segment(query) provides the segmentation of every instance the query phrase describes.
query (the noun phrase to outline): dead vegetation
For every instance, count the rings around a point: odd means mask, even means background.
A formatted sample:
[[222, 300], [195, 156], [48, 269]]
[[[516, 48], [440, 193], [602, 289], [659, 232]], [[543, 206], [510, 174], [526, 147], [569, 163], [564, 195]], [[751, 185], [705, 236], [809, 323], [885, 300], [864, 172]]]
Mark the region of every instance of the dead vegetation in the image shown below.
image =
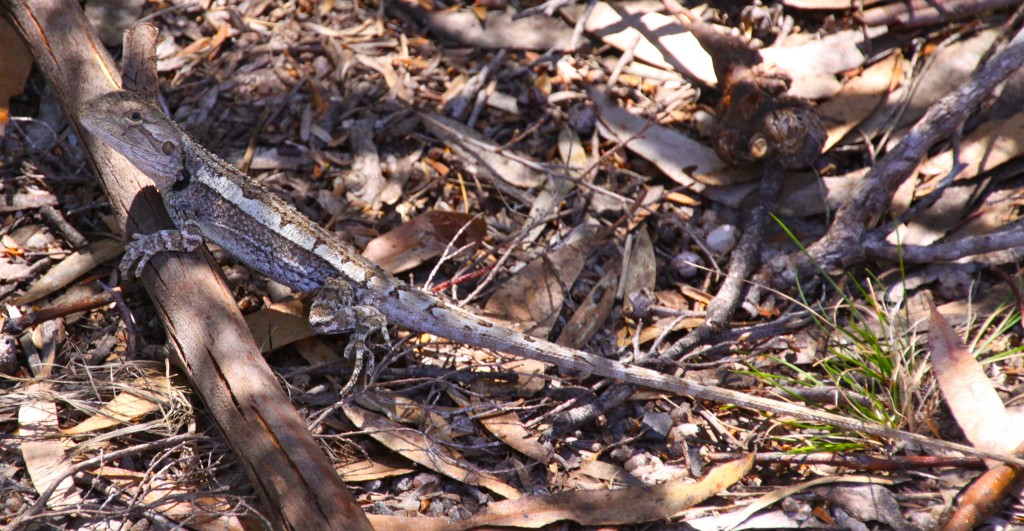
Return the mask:
[[[928, 5], [791, 1], [747, 7], [650, 2], [522, 5], [333, 2], [237, 2], [86, 6], [105, 45], [118, 50], [124, 25], [145, 16], [159, 31], [155, 56], [164, 108], [203, 144], [283, 195], [305, 214], [349, 240], [389, 271], [522, 330], [576, 348], [756, 395], [773, 396], [1014, 457], [1024, 435], [1003, 403], [1019, 394], [1019, 193], [1022, 136], [1020, 16], [997, 2], [961, 2], [937, 13]], [[342, 338], [312, 337], [300, 298], [213, 249], [259, 351], [265, 354], [292, 406], [377, 528], [534, 527], [562, 520], [603, 527], [668, 521], [702, 529], [791, 526], [925, 528], [1019, 521], [1019, 506], [999, 505], [1017, 470], [991, 463], [986, 494], [952, 498], [984, 464], [977, 458], [936, 454], [906, 442], [844, 432], [574, 374], [402, 330], [392, 345], [379, 345], [374, 383], [333, 408], [351, 369]], [[230, 430], [191, 393], [204, 375], [181, 370], [162, 351], [164, 305], [152, 306], [138, 283], [117, 287], [123, 208], [92, 178], [87, 151], [62, 113], [67, 96], [28, 71], [31, 54], [5, 26], [0, 37], [12, 60], [0, 63], [0, 101], [4, 126], [0, 164], [0, 296], [6, 304], [0, 347], [0, 486], [4, 525], [250, 527], [281, 524], [252, 474], [274, 477], [277, 470], [251, 470], [218, 429]], [[194, 303], [180, 308], [202, 322], [213, 309]], [[771, 452], [815, 452], [801, 462]], [[21, 4], [5, 1], [8, 17]]]

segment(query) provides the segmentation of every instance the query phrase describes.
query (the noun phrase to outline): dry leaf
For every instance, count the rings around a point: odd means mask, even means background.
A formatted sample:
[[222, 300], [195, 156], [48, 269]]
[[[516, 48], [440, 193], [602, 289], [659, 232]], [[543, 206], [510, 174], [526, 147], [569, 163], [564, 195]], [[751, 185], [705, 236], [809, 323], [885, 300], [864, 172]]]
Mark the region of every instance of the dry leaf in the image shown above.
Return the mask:
[[[988, 185], [987, 181], [976, 181], [977, 176], [1020, 156], [1024, 151], [1024, 113], [1017, 113], [1009, 118], [984, 123], [962, 140], [959, 147], [959, 163], [964, 165], [955, 178], [957, 185], [945, 189], [937, 200], [907, 223], [905, 232], [889, 234], [888, 240], [894, 244], [913, 245], [928, 245], [946, 236], [948, 232], [960, 226], [974, 203], [979, 189]], [[920, 179], [938, 181], [948, 176], [955, 162], [952, 150], [947, 150], [931, 158], [919, 167]], [[902, 208], [893, 209], [898, 213], [909, 206], [909, 197], [913, 192], [910, 187], [921, 189], [921, 185], [914, 187], [915, 179], [909, 179], [902, 194]]]
[[359, 482], [377, 480], [412, 473], [415, 469], [403, 465], [399, 460], [389, 456], [370, 458], [335, 465], [335, 470], [345, 482]]
[[995, 453], [1012, 454], [1024, 440], [1024, 427], [1010, 417], [981, 365], [966, 348], [958, 335], [933, 306], [930, 312], [929, 342], [934, 373], [947, 404], [965, 435], [974, 447]]
[[455, 433], [452, 427], [442, 415], [436, 409], [428, 409], [419, 403], [400, 395], [383, 391], [359, 394], [353, 398], [359, 406], [383, 415], [391, 421], [413, 427], [435, 440], [446, 443], [453, 443], [455, 439], [463, 434]]
[[624, 311], [628, 314], [633, 313], [633, 305], [632, 296], [637, 293], [654, 291], [656, 279], [656, 260], [653, 242], [646, 227], [640, 227], [634, 234], [629, 255], [623, 257], [623, 266], [625, 276], [621, 287]]
[[839, 93], [818, 107], [818, 111], [828, 129], [828, 137], [822, 151], [826, 152], [830, 149], [871, 114], [885, 98], [890, 91], [895, 88], [894, 81], [901, 81], [903, 69], [902, 54], [897, 50], [884, 59], [870, 66], [857, 76], [845, 83]]
[[570, 50], [573, 30], [556, 17], [536, 16], [513, 20], [513, 10], [487, 10], [485, 20], [481, 21], [476, 13], [467, 10], [426, 12], [422, 14], [431, 30], [437, 35], [473, 48], [528, 50], [546, 51], [551, 50]]
[[1000, 464], [988, 470], [971, 482], [969, 486], [961, 492], [959, 502], [953, 513], [946, 522], [943, 531], [967, 531], [978, 529], [984, 521], [1001, 509], [1006, 499], [1014, 493], [1015, 486], [1020, 476], [1019, 468], [1011, 465]]
[[586, 526], [609, 526], [635, 524], [665, 520], [690, 507], [714, 495], [740, 480], [752, 468], [754, 453], [745, 458], [724, 464], [712, 469], [701, 481], [673, 480], [660, 485], [611, 490], [583, 491], [568, 491], [546, 496], [530, 496], [494, 503], [470, 518], [453, 522], [440, 518], [369, 517], [375, 529], [426, 531], [438, 529], [461, 530], [482, 527], [502, 527], [539, 528], [558, 521], [570, 520]]
[[433, 518], [398, 516], [388, 516], [372, 514], [366, 514], [374, 530], [379, 531], [446, 531], [450, 524], [448, 518]]
[[245, 320], [254, 339], [260, 347], [262, 353], [266, 353], [294, 342], [314, 336], [314, 332], [303, 312], [302, 302], [298, 300], [294, 300], [275, 304], [245, 316]]
[[[1019, 157], [1024, 151], [1024, 113], [1017, 113], [1006, 119], [985, 122], [960, 142], [959, 162], [966, 166], [958, 175], [958, 179], [972, 178], [981, 173], [991, 170], [1012, 159]], [[933, 157], [923, 164], [921, 170], [925, 175], [941, 176], [946, 174], [953, 168], [954, 160], [952, 151], [947, 150]]]
[[792, 81], [787, 94], [808, 99], [821, 99], [833, 96], [842, 88], [834, 76], [862, 66], [868, 57], [861, 48], [869, 48], [866, 39], [874, 39], [886, 33], [885, 27], [845, 30], [821, 37], [804, 34], [792, 34], [784, 41], [758, 51], [766, 63], [774, 65], [792, 76]]
[[513, 499], [521, 496], [516, 489], [485, 473], [472, 470], [458, 465], [464, 461], [459, 454], [447, 447], [439, 445], [419, 431], [394, 423], [383, 417], [356, 406], [349, 402], [343, 404], [343, 411], [356, 427], [368, 432], [372, 438], [400, 455], [429, 469], [461, 482], [489, 490], [505, 498]]
[[746, 521], [759, 511], [776, 503], [787, 497], [791, 496], [812, 487], [839, 482], [850, 483], [863, 483], [889, 485], [895, 483], [889, 479], [861, 476], [831, 476], [819, 478], [805, 482], [778, 488], [752, 501], [739, 511], [691, 520], [686, 523], [700, 531], [717, 531], [725, 529], [733, 529]]
[[126, 423], [159, 409], [164, 404], [170, 400], [171, 382], [165, 375], [156, 373], [135, 379], [126, 385], [124, 390], [108, 403], [96, 414], [83, 421], [75, 426], [61, 430], [65, 435], [73, 435], [91, 432]]
[[342, 357], [336, 349], [331, 347], [317, 336], [297, 340], [292, 346], [298, 354], [311, 366], [316, 366], [340, 360]]
[[[50, 192], [27, 187], [20, 186], [16, 188], [9, 188], [0, 195], [0, 213], [15, 212], [23, 210], [39, 208], [43, 206], [52, 206], [58, 204], [57, 198]], [[4, 187], [0, 185], [0, 191]]]
[[606, 267], [606, 273], [593, 287], [585, 298], [581, 301], [573, 314], [563, 328], [561, 333], [555, 343], [572, 348], [579, 349], [593, 338], [596, 333], [600, 331], [614, 307], [619, 271], [617, 266]]
[[553, 326], [562, 307], [568, 288], [572, 286], [581, 272], [592, 249], [599, 228], [595, 225], [584, 224], [579, 226], [568, 236], [562, 246], [552, 252], [530, 262], [505, 283], [498, 287], [485, 306], [486, 313], [509, 322], [522, 331], [534, 336], [545, 337]]
[[[914, 91], [909, 103], [889, 100], [886, 107], [891, 107], [893, 112], [902, 112], [897, 125], [893, 125], [891, 116], [884, 107], [879, 109], [879, 120], [871, 120], [872, 125], [865, 128], [872, 137], [880, 131], [895, 127], [897, 130], [914, 124], [942, 97], [958, 89], [968, 81], [977, 69], [980, 59], [989, 52], [994, 42], [1002, 33], [999, 28], [991, 28], [982, 31], [964, 40], [955, 42], [939, 49], [925, 64], [925, 68], [914, 82]], [[903, 138], [901, 134], [892, 136], [886, 148], [890, 149]]]
[[419, 116], [428, 130], [446, 145], [466, 163], [483, 172], [486, 177], [496, 181], [503, 181], [520, 188], [532, 188], [544, 183], [545, 175], [518, 161], [503, 155], [499, 145], [483, 137], [474, 130], [461, 123], [435, 113], [420, 112]]
[[[21, 450], [25, 465], [36, 491], [41, 494], [47, 491], [53, 483], [70, 471], [71, 463], [62, 446], [56, 405], [52, 401], [44, 400], [35, 400], [22, 403], [18, 413], [19, 430], [18, 435], [22, 439]], [[47, 502], [47, 506], [56, 509], [78, 506], [82, 500], [71, 476], [67, 475], [60, 482], [53, 494]], [[48, 389], [48, 384], [36, 383], [26, 387], [25, 394], [29, 395]]]
[[[483, 426], [498, 439], [517, 451], [538, 462], [547, 464], [552, 460], [553, 450], [550, 445], [541, 444], [537, 439], [536, 435], [529, 432], [523, 425], [522, 421], [515, 412], [508, 412], [489, 415], [485, 415], [478, 417]], [[471, 403], [475, 410], [480, 410], [482, 402], [476, 395], [469, 401], [453, 392], [449, 392], [449, 396], [456, 400], [461, 407], [468, 407]]]
[[[696, 40], [674, 17], [642, 9], [639, 5], [631, 10], [627, 4], [611, 4], [598, 1], [587, 20], [586, 29], [607, 43], [623, 51], [631, 48], [636, 58], [661, 68], [674, 70], [713, 87], [717, 83], [711, 57]], [[849, 30], [797, 43], [796, 37], [758, 51], [764, 60], [784, 70], [793, 78], [789, 94], [810, 99], [818, 99], [832, 96], [841, 88], [834, 75], [861, 66], [867, 57], [860, 49], [866, 38], [874, 38], [886, 33], [885, 27], [863, 30]]]
[[760, 175], [754, 171], [729, 168], [706, 143], [695, 140], [678, 131], [661, 126], [635, 115], [616, 105], [606, 96], [592, 87], [587, 92], [598, 108], [600, 117], [598, 128], [601, 135], [615, 142], [625, 143], [626, 148], [652, 163], [674, 181], [698, 192], [704, 188], [704, 184], [721, 186], [754, 180]]
[[799, 9], [818, 10], [844, 10], [855, 9], [880, 3], [886, 0], [787, 0], [783, 0], [783, 4], [787, 6]]
[[610, 488], [622, 488], [645, 487], [644, 483], [629, 473], [621, 466], [601, 461], [585, 460], [580, 463], [579, 469], [569, 472], [570, 482], [580, 490], [602, 490]]
[[495, 503], [468, 519], [454, 522], [451, 529], [470, 529], [482, 526], [506, 526], [537, 528], [562, 520], [570, 520], [586, 526], [627, 525], [664, 520], [714, 495], [740, 480], [750, 469], [754, 461], [754, 453], [745, 458], [724, 464], [712, 469], [701, 481], [673, 480], [660, 485], [601, 491], [569, 491], [547, 496], [531, 496]]
[[[690, 32], [685, 30], [675, 18], [660, 13], [630, 9], [628, 4], [612, 4], [598, 1], [587, 19], [585, 29], [606, 43], [623, 51], [631, 47], [635, 58], [661, 68], [676, 71], [714, 87], [717, 82], [711, 58]], [[658, 36], [656, 42], [649, 41], [648, 36]]]
[[388, 272], [394, 274], [414, 268], [431, 259], [467, 246], [474, 246], [483, 240], [487, 231], [486, 223], [478, 216], [467, 214], [434, 210], [430, 210], [370, 241], [363, 252], [364, 256]]
[[559, 205], [572, 188], [574, 179], [580, 177], [582, 169], [587, 166], [587, 157], [581, 141], [576, 132], [567, 127], [563, 127], [559, 133], [558, 146], [561, 161], [565, 166], [564, 175], [560, 172], [547, 175], [544, 186], [534, 199], [529, 213], [523, 225], [529, 228], [528, 232], [522, 239], [522, 243], [534, 242], [544, 231], [547, 225], [544, 221], [558, 211]]
[[[834, 211], [847, 202], [869, 168], [863, 168], [843, 175], [828, 177], [820, 177], [812, 171], [795, 171], [786, 176], [775, 212], [786, 216], [801, 217], [816, 216], [829, 211]], [[757, 200], [758, 183], [753, 182], [721, 187], [706, 187], [702, 193], [704, 197], [715, 202], [735, 208], [751, 208], [752, 202]]]
[[105, 239], [89, 245], [75, 252], [54, 266], [25, 293], [14, 302], [19, 305], [28, 304], [55, 292], [91, 270], [97, 266], [122, 254], [124, 246], [121, 242], [110, 239]]

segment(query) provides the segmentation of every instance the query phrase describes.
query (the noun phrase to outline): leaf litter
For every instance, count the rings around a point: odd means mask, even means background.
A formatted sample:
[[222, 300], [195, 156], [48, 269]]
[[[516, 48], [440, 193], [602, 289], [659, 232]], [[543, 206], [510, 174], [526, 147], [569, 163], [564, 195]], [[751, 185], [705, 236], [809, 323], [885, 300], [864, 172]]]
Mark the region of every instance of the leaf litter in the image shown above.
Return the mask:
[[[662, 350], [695, 325], [720, 285], [731, 256], [706, 240], [723, 226], [741, 227], [762, 179], [760, 166], [725, 164], [702, 117], [719, 104], [718, 57], [660, 3], [593, 3], [594, 8], [552, 5], [549, 16], [518, 17], [502, 1], [465, 5], [241, 4], [229, 2], [206, 11], [188, 3], [154, 15], [162, 34], [157, 53], [168, 106], [180, 124], [229, 161], [245, 163], [255, 175], [310, 215], [419, 285], [430, 280], [444, 292], [520, 327], [606, 356], [642, 358], [653, 345]], [[315, 428], [375, 521], [388, 526], [500, 525], [534, 527], [565, 519], [585, 525], [627, 525], [725, 511], [707, 526], [739, 526], [770, 515], [778, 523], [860, 521], [933, 527], [948, 504], [916, 478], [896, 472], [874, 476], [880, 491], [849, 489], [817, 495], [845, 510], [806, 511], [790, 486], [839, 476], [837, 470], [751, 468], [746, 460], [709, 472], [701, 460], [708, 448], [787, 450], [805, 428], [779, 419], [618, 386], [422, 336], [409, 335], [393, 347], [365, 398], [397, 392], [405, 406], [384, 417], [353, 403]], [[0, 421], [20, 438], [2, 448], [8, 477], [21, 484], [2, 519], [18, 518], [52, 484], [69, 451], [91, 456], [104, 445], [141, 448], [138, 458], [87, 471], [121, 490], [108, 515], [132, 520], [134, 503], [186, 525], [231, 527], [259, 512], [214, 427], [166, 392], [178, 385], [161, 370], [138, 376], [162, 339], [141, 293], [130, 291], [115, 304], [92, 308], [35, 351], [17, 331], [5, 328], [4, 344], [22, 345], [2, 386]], [[835, 211], [854, 198], [865, 174], [937, 100], [973, 76], [1012, 14], [995, 8], [974, 24], [914, 30], [859, 25], [848, 4], [800, 1], [761, 11], [708, 3], [699, 16], [759, 47], [757, 55], [788, 76], [788, 96], [815, 98], [830, 133], [821, 165], [789, 175], [775, 211], [784, 216], [768, 229], [761, 255], [799, 252], [792, 238], [807, 244], [827, 233]], [[75, 284], [109, 283], [119, 246], [108, 242], [102, 191], [84, 176], [82, 152], [64, 136], [59, 150], [35, 150], [30, 131], [8, 126], [2, 163], [4, 257], [0, 289], [12, 323], [20, 305], [42, 301]], [[898, 246], [966, 241], [1017, 220], [1017, 116], [993, 101], [929, 154], [897, 197], [893, 216], [870, 228], [888, 234], [894, 226], [927, 229], [927, 239], [902, 233]], [[299, 406], [313, 419], [344, 380], [343, 339], [310, 337], [299, 301], [220, 256], [252, 329]], [[791, 298], [769, 292], [749, 301], [723, 331], [676, 363], [693, 375], [716, 366], [715, 383], [758, 394], [766, 391], [742, 370], [787, 372], [789, 330], [775, 318], [802, 310]], [[573, 475], [595, 462], [630, 470], [641, 459], [654, 471], [689, 470], [693, 478], [618, 490], [566, 491]], [[53, 206], [93, 244], [81, 249], [60, 237], [45, 251], [21, 245], [11, 234], [39, 222], [43, 205]], [[851, 261], [841, 283], [877, 276], [888, 294], [905, 280], [893, 262]], [[912, 290], [934, 287], [952, 311], [973, 311], [954, 275], [941, 268]], [[882, 498], [892, 492], [913, 493], [927, 501], [895, 513], [856, 512], [850, 499]], [[1011, 392], [1019, 386], [1016, 358], [1009, 357], [969, 376], [973, 387], [997, 380]], [[179, 433], [184, 418], [200, 435], [169, 450], [149, 450], [135, 437]], [[54, 105], [38, 93], [11, 99], [14, 115], [44, 117]], [[974, 443], [998, 432], [933, 411], [936, 431], [958, 425]], [[67, 475], [47, 504], [83, 506], [94, 493], [75, 490]], [[955, 417], [991, 420], [991, 407], [972, 415], [976, 396], [945, 395]], [[744, 511], [714, 494], [756, 495], [761, 484], [781, 493]], [[940, 388], [963, 389], [969, 377], [935, 368]], [[976, 270], [975, 293], [1003, 286], [1002, 276]], [[903, 450], [861, 439], [848, 448], [878, 449], [897, 461]], [[39, 384], [25, 378], [52, 357], [54, 372]], [[668, 434], [657, 434], [644, 413], [668, 415]], [[573, 229], [590, 224], [601, 236], [572, 244]], [[28, 160], [46, 166], [41, 183], [20, 170]], [[805, 344], [827, 344], [837, 338], [804, 328]], [[443, 115], [451, 93], [465, 98], [456, 117]], [[987, 211], [991, 222], [974, 232], [957, 230]], [[813, 292], [828, 307], [835, 307], [839, 289]], [[625, 251], [630, 234], [638, 237], [642, 261]], [[818, 444], [840, 448], [841, 435], [825, 432]], [[1007, 324], [1005, 350], [1012, 352], [1019, 330]], [[945, 328], [940, 349], [962, 352]], [[696, 254], [706, 265], [680, 275]], [[185, 496], [195, 497], [182, 508], [164, 502]], [[764, 512], [774, 504], [800, 511]], [[827, 22], [809, 12], [827, 9]]]

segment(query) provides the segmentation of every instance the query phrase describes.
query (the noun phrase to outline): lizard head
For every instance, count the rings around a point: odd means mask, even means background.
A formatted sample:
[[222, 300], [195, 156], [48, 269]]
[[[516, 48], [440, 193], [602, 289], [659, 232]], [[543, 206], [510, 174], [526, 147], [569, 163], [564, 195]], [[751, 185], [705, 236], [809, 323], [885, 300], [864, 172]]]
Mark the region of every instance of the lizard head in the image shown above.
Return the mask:
[[161, 192], [170, 189], [181, 170], [183, 163], [182, 143], [184, 135], [174, 122], [155, 106], [149, 104], [133, 93], [119, 91], [103, 95], [85, 103], [80, 118], [82, 125], [91, 133], [112, 147], [150, 177]]

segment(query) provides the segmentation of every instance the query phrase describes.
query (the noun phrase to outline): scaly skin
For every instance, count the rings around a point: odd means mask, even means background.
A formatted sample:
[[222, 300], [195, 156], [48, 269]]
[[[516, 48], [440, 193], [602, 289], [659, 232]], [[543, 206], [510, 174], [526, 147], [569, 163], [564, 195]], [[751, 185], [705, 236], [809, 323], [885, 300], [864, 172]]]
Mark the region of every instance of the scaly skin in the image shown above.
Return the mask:
[[113, 92], [87, 103], [81, 121], [85, 128], [118, 151], [154, 181], [172, 219], [181, 230], [146, 236], [132, 244], [123, 267], [140, 260], [139, 271], [154, 252], [192, 249], [201, 238], [213, 241], [255, 270], [294, 289], [319, 292], [309, 318], [318, 332], [327, 333], [356, 330], [349, 349], [363, 349], [362, 342], [372, 331], [384, 331], [387, 322], [472, 345], [540, 361], [588, 375], [593, 374], [652, 389], [877, 435], [1024, 465], [1024, 460], [934, 439], [791, 404], [690, 381], [571, 349], [502, 327], [405, 284], [367, 260], [350, 245], [310, 220], [270, 191], [200, 146], [157, 108], [126, 92]]

